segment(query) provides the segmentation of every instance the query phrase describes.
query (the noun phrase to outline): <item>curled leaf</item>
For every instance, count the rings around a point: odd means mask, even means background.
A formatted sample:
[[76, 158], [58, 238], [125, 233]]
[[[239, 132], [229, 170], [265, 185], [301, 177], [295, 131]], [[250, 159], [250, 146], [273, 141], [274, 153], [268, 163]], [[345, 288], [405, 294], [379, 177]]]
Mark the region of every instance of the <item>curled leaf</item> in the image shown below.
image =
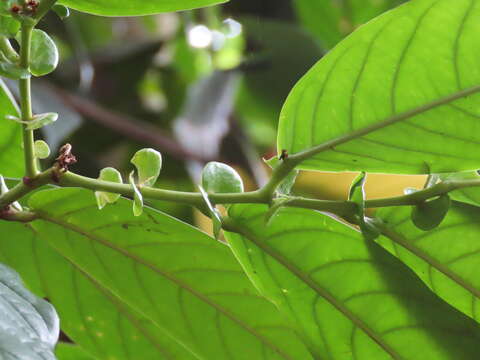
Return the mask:
[[137, 217], [142, 215], [143, 211], [143, 197], [135, 182], [134, 177], [134, 172], [132, 171], [129, 176], [129, 181], [132, 186], [134, 191], [133, 210], [133, 215]]
[[237, 172], [231, 167], [225, 164], [218, 162], [209, 162], [204, 168], [202, 172], [202, 188], [208, 193], [240, 193], [244, 191], [243, 181]]
[[36, 130], [57, 121], [58, 117], [58, 113], [43, 113], [45, 114], [40, 114], [33, 116], [32, 120], [27, 122], [22, 122], [27, 124], [27, 130]]
[[67, 7], [63, 5], [59, 4], [55, 4], [52, 8], [52, 9], [59, 17], [61, 20], [68, 18], [70, 15], [70, 9]]
[[201, 193], [209, 211], [211, 219], [212, 219], [213, 227], [213, 231], [215, 239], [218, 240], [220, 236], [221, 226], [222, 228], [222, 223], [221, 216], [219, 212], [212, 204], [209, 199], [208, 194], [202, 186], [199, 186], [200, 193]]
[[[0, 176], [0, 195], [2, 195], [8, 192], [9, 190], [6, 184], [4, 177], [1, 174]], [[10, 205], [17, 211], [21, 211], [23, 210], [22, 207], [19, 202], [15, 202]]]
[[418, 228], [422, 230], [427, 231], [431, 230], [439, 226], [446, 216], [450, 207], [451, 203], [450, 197], [446, 193], [438, 198], [424, 202], [412, 208], [411, 218], [413, 222]]
[[366, 180], [366, 173], [362, 172], [354, 179], [350, 188], [349, 195], [349, 200], [357, 204], [357, 210], [358, 224], [363, 235], [365, 239], [369, 240], [373, 240], [377, 238], [380, 234], [380, 230], [377, 229], [374, 224], [365, 217], [365, 192], [364, 188]]
[[49, 157], [51, 153], [51, 151], [48, 145], [45, 141], [41, 140], [37, 140], [34, 144], [34, 154], [36, 158], [41, 159], [45, 159]]
[[161, 154], [157, 151], [151, 148], [147, 148], [138, 151], [131, 160], [131, 163], [137, 168], [139, 181], [139, 186], [153, 186], [157, 180], [159, 176], [161, 170], [162, 164], [162, 158]]
[[[99, 209], [103, 209], [107, 204], [115, 203], [121, 196], [118, 194], [108, 192], [96, 191], [95, 194], [96, 199]], [[108, 167], [101, 170], [98, 179], [100, 180], [118, 183], [123, 183], [122, 177], [119, 171], [112, 167]]]

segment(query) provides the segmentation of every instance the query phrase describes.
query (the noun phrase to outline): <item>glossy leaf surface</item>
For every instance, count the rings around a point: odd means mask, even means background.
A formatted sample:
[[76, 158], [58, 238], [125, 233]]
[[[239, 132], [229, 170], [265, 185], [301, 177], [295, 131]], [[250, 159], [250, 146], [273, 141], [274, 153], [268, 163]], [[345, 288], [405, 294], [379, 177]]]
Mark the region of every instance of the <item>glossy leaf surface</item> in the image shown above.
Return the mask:
[[131, 160], [131, 163], [136, 167], [138, 175], [139, 182], [138, 186], [153, 186], [156, 182], [159, 176], [162, 166], [162, 158], [161, 154], [157, 151], [153, 149], [148, 148], [137, 151], [134, 156]]
[[[99, 209], [104, 208], [107, 204], [111, 203], [115, 203], [120, 198], [119, 194], [105, 192], [97, 191], [96, 190], [95, 195]], [[114, 168], [109, 167], [103, 169], [100, 171], [99, 180], [108, 181], [117, 183], [121, 184], [123, 182], [122, 177], [120, 172]]]
[[102, 291], [106, 291], [138, 313], [151, 319], [174, 344], [180, 344], [198, 359], [254, 359], [258, 358], [273, 359], [309, 359], [308, 354], [291, 329], [285, 324], [275, 308], [256, 292], [227, 247], [189, 226], [146, 207], [141, 216], [136, 218], [131, 215], [130, 201], [122, 199], [100, 212], [90, 192], [76, 189], [57, 189], [40, 192], [30, 197], [29, 206], [40, 214], [42, 221], [36, 221], [33, 225], [41, 240], [45, 241], [80, 272], [92, 279]]
[[55, 360], [53, 349], [57, 341], [59, 333], [59, 321], [55, 309], [47, 302], [35, 296], [27, 290], [25, 288], [18, 274], [11, 269], [4, 265], [0, 265], [0, 356], [2, 359], [35, 360]]
[[225, 2], [225, 0], [118, 0], [114, 1], [104, 0], [61, 0], [60, 3], [73, 9], [80, 11], [98, 15], [109, 16], [136, 16], [194, 9], [213, 5]]
[[411, 222], [408, 208], [382, 209], [375, 214], [385, 222], [384, 236], [378, 239], [379, 243], [393, 253], [417, 273], [420, 278], [435, 292], [441, 297], [460, 310], [478, 321], [480, 317], [480, 283], [478, 275], [478, 263], [480, 252], [480, 242], [478, 241], [480, 232], [480, 208], [461, 203], [453, 202], [450, 211], [440, 226], [428, 232], [417, 229]]
[[243, 182], [239, 174], [231, 167], [225, 164], [217, 162], [209, 162], [202, 171], [202, 185], [205, 191], [209, 193], [238, 193], [243, 192], [244, 189]]
[[23, 155], [21, 147], [21, 127], [19, 124], [6, 120], [6, 116], [18, 116], [18, 109], [12, 96], [1, 79], [0, 80], [0, 163], [0, 174], [9, 177], [19, 177], [23, 176]]
[[31, 56], [30, 69], [31, 73], [36, 76], [44, 76], [54, 71], [58, 64], [59, 60], [59, 55], [57, 47], [53, 40], [52, 40], [48, 34], [41, 30], [35, 29], [32, 34]]
[[476, 65], [480, 62], [480, 43], [476, 40], [480, 26], [480, 2], [473, 0], [416, 0], [407, 3], [381, 16], [361, 27], [321, 60], [296, 86], [288, 98], [281, 115], [277, 150], [286, 149], [291, 155], [317, 146], [316, 152], [299, 166], [304, 169], [342, 171], [347, 170], [415, 174], [450, 172], [477, 169], [480, 161], [478, 149], [480, 138], [478, 129], [480, 80], [480, 71]]
[[269, 227], [265, 227], [263, 219], [267, 208], [263, 206], [233, 206], [230, 213], [238, 230], [244, 235], [227, 234], [236, 255], [257, 287], [280, 308], [287, 313], [303, 332], [317, 358], [341, 360], [345, 359], [446, 359], [473, 359], [478, 348], [479, 327], [470, 319], [449, 306], [429, 291], [427, 287], [405, 266], [375, 243], [365, 241], [358, 232], [321, 213], [300, 209], [283, 209], [272, 221]]

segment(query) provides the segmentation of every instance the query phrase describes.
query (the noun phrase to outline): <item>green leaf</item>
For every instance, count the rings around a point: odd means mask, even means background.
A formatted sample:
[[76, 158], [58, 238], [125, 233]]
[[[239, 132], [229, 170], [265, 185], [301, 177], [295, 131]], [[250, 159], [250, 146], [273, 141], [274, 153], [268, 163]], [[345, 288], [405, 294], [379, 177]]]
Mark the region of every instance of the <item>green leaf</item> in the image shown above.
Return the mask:
[[0, 51], [0, 76], [1, 76], [14, 80], [25, 79], [30, 77], [30, 73], [26, 69], [22, 68], [17, 64], [14, 64], [10, 62], [7, 58], [2, 58], [2, 54]]
[[129, 176], [129, 182], [131, 186], [132, 186], [134, 191], [133, 208], [133, 212], [134, 216], [138, 217], [139, 215], [140, 217], [143, 212], [143, 207], [144, 205], [143, 200], [143, 196], [137, 186], [134, 179], [134, 172], [131, 172]]
[[30, 66], [30, 70], [33, 75], [37, 77], [47, 75], [56, 69], [59, 61], [59, 55], [57, 47], [55, 43], [48, 34], [41, 30], [35, 29], [32, 34], [31, 59]]
[[38, 114], [33, 116], [32, 120], [27, 123], [27, 129], [30, 130], [36, 130], [48, 125], [49, 125], [57, 121], [58, 117], [58, 113], [45, 113], [43, 114]]
[[[118, 360], [130, 360], [133, 353], [140, 359], [167, 359], [196, 360], [181, 345], [171, 340], [167, 334], [146, 317], [128, 305], [84, 272], [77, 266], [56, 252], [39, 236], [38, 232], [29, 225], [2, 222], [0, 226], [1, 231], [7, 231], [11, 236], [0, 243], [0, 257], [18, 270], [33, 289], [39, 294], [50, 299], [57, 309], [61, 319], [62, 329], [76, 343], [97, 359], [114, 357]], [[65, 349], [65, 346], [60, 345], [56, 347], [58, 360], [63, 360], [69, 353], [76, 352], [75, 360], [81, 359], [77, 349]]]
[[[97, 191], [96, 190], [95, 195], [97, 203], [99, 209], [103, 209], [107, 204], [111, 204], [117, 202], [120, 197], [119, 194]], [[112, 167], [108, 167], [101, 170], [98, 179], [104, 181], [114, 182], [119, 184], [123, 183], [122, 177], [119, 171]]]
[[442, 360], [461, 359], [470, 360], [477, 356], [480, 328], [470, 319], [449, 306], [432, 293], [409, 269], [374, 242], [365, 241], [358, 232], [328, 216], [314, 211], [290, 208], [281, 210], [268, 227], [264, 225], [266, 206], [238, 205], [230, 208], [231, 222], [229, 226], [243, 235], [227, 233], [227, 238], [233, 250], [249, 276], [264, 295], [268, 297], [295, 322], [307, 340], [315, 357], [321, 359], [399, 359], [408, 360], [429, 359]]
[[[450, 197], [454, 200], [467, 203], [473, 205], [480, 206], [480, 189], [477, 187], [468, 187], [466, 188], [460, 189], [453, 191], [449, 193]], [[447, 174], [442, 174], [440, 177], [442, 181], [470, 180], [479, 180], [480, 176], [476, 170], [471, 172], [466, 172]]]
[[426, 201], [412, 208], [411, 218], [414, 224], [420, 229], [426, 231], [432, 230], [441, 224], [447, 214], [450, 207], [451, 202], [448, 193], [437, 198], [432, 200]]
[[[276, 190], [276, 193], [282, 195], [289, 195], [291, 192], [294, 185], [299, 174], [299, 170], [292, 170], [284, 179], [279, 185]], [[267, 165], [271, 167], [272, 170], [276, 168], [281, 162], [281, 160], [277, 157], [272, 157], [272, 158], [268, 160], [264, 160]]]
[[155, 184], [159, 176], [162, 166], [162, 157], [160, 153], [153, 149], [149, 148], [147, 149], [143, 149], [138, 151], [131, 160], [131, 162], [137, 169], [139, 181], [139, 186], [147, 186], [151, 187]]
[[[1, 174], [0, 177], [0, 195], [2, 195], [8, 192], [9, 190], [7, 185], [5, 181], [5, 179]], [[23, 210], [22, 207], [18, 201], [16, 201], [11, 204], [14, 210], [18, 211], [22, 211]]]
[[402, 0], [372, 0], [368, 1], [362, 0], [350, 0], [344, 1], [326, 0], [322, 1], [314, 0], [294, 0], [293, 3], [298, 17], [306, 29], [310, 31], [315, 36], [325, 49], [330, 49], [357, 27], [397, 5], [402, 4]]
[[208, 194], [202, 187], [203, 186], [199, 186], [199, 189], [201, 194], [208, 209], [213, 226], [213, 233], [216, 240], [218, 240], [220, 236], [220, 234], [222, 227], [222, 221], [221, 216], [219, 212], [212, 204], [209, 199]]
[[371, 221], [370, 223], [365, 216], [365, 192], [364, 188], [366, 180], [366, 173], [362, 172], [353, 180], [351, 187], [349, 191], [349, 200], [357, 204], [357, 217], [359, 226], [362, 233], [366, 240], [373, 240], [379, 236], [380, 232]]
[[278, 152], [285, 148], [290, 155], [305, 151], [305, 160], [298, 166], [302, 169], [337, 171], [346, 170], [414, 174], [437, 173], [477, 169], [480, 160], [477, 103], [480, 99], [480, 71], [476, 66], [480, 61], [480, 43], [476, 40], [480, 28], [480, 6], [475, 0], [415, 0], [390, 11], [361, 27], [323, 58], [295, 87], [286, 102], [281, 115], [278, 139]]
[[23, 152], [21, 147], [22, 141], [22, 131], [21, 126], [10, 121], [5, 120], [6, 116], [11, 115], [11, 116], [18, 115], [18, 108], [13, 97], [2, 80], [0, 78], [0, 164], [0, 173], [8, 177], [19, 177], [23, 176], [24, 169], [23, 160]]
[[47, 302], [35, 296], [26, 289], [17, 273], [4, 265], [0, 264], [0, 358], [5, 359], [55, 360], [53, 349], [57, 341], [59, 333], [59, 321], [54, 308]]
[[70, 11], [68, 7], [59, 4], [55, 4], [52, 8], [53, 11], [57, 14], [59, 18], [63, 20], [69, 17], [70, 15]]
[[64, 343], [59, 343], [56, 348], [55, 353], [58, 360], [94, 360], [94, 358], [90, 356], [85, 352], [78, 346], [72, 344]]
[[451, 209], [440, 226], [428, 232], [424, 232], [416, 228], [411, 222], [408, 208], [387, 208], [379, 210], [376, 214], [386, 225], [382, 229], [383, 236], [378, 239], [379, 243], [409, 266], [434, 292], [461, 311], [480, 322], [480, 281], [477, 275], [480, 246], [478, 239], [480, 219], [480, 208], [457, 202], [452, 202]]
[[0, 15], [0, 36], [4, 36], [8, 38], [14, 38], [20, 29], [20, 22], [17, 20], [11, 17], [3, 16]]
[[16, 3], [16, 0], [3, 0], [1, 1], [0, 2], [0, 16], [11, 16], [11, 12], [10, 10], [12, 6]]
[[45, 159], [49, 157], [51, 153], [51, 151], [48, 145], [45, 141], [41, 140], [37, 140], [34, 144], [34, 156], [39, 159]]
[[218, 162], [209, 162], [204, 168], [202, 172], [202, 185], [206, 192], [211, 193], [240, 193], [244, 191], [243, 181], [238, 173], [231, 167], [225, 164]]
[[118, 0], [114, 1], [104, 0], [61, 0], [59, 3], [76, 10], [93, 14], [107, 16], [137, 16], [194, 9], [213, 5], [225, 2], [225, 0]]
[[[76, 319], [75, 333], [84, 335], [83, 339], [107, 354], [107, 345], [97, 333], [102, 332], [105, 338], [110, 337], [109, 329], [117, 327], [117, 322], [88, 321], [87, 316], [101, 316], [103, 309], [98, 309], [90, 291], [84, 291], [84, 279], [93, 282], [100, 293], [106, 293], [115, 305], [127, 306], [134, 320], [140, 315], [151, 320], [155, 326], [145, 325], [158, 337], [188, 351], [191, 355], [188, 359], [232, 359], [231, 354], [239, 354], [238, 359], [303, 359], [311, 359], [291, 327], [285, 322], [272, 304], [259, 295], [243, 272], [227, 246], [212, 239], [200, 231], [147, 207], [140, 217], [132, 217], [130, 201], [123, 199], [99, 212], [89, 191], [77, 189], [54, 189], [36, 193], [30, 198], [29, 205], [42, 219], [30, 224], [34, 229], [31, 239], [15, 234], [13, 239], [0, 243], [1, 254], [26, 267], [35, 284], [46, 282], [59, 285], [47, 287], [53, 302], [70, 304], [61, 315], [64, 324], [75, 325], [69, 320]], [[53, 250], [75, 269], [75, 273], [58, 268], [55, 262], [38, 251], [41, 244], [48, 244], [45, 249]], [[27, 228], [21, 224], [1, 222], [1, 230]], [[41, 267], [40, 275], [43, 280], [39, 280], [39, 272], [32, 270], [39, 263]], [[40, 261], [27, 261], [34, 254]], [[185, 357], [165, 356], [165, 358], [180, 359]], [[83, 324], [88, 331], [77, 330]], [[124, 336], [125, 341], [131, 340], [131, 336]], [[27, 259], [16, 255], [27, 254]]]

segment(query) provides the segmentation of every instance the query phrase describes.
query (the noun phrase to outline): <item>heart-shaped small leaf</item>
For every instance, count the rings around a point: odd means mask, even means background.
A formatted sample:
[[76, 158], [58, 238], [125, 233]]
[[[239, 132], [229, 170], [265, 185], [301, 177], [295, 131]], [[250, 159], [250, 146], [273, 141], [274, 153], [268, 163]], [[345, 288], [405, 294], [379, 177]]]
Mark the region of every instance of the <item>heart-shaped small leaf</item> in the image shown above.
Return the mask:
[[[120, 198], [119, 194], [112, 193], [99, 191], [95, 191], [95, 195], [99, 209], [103, 209], [107, 204], [115, 203]], [[111, 167], [101, 169], [100, 174], [98, 179], [100, 180], [118, 183], [123, 183], [122, 177], [119, 171]]]
[[244, 191], [243, 183], [241, 178], [237, 172], [231, 167], [225, 164], [218, 162], [209, 162], [202, 171], [202, 187], [209, 193], [240, 193]]
[[137, 168], [139, 181], [139, 186], [153, 186], [156, 182], [159, 176], [161, 170], [162, 164], [162, 158], [161, 154], [157, 151], [151, 148], [147, 148], [138, 151], [134, 156], [130, 162]]
[[36, 158], [41, 159], [45, 159], [49, 157], [51, 153], [51, 151], [48, 145], [45, 141], [41, 140], [36, 140], [34, 146], [34, 154]]
[[59, 55], [57, 47], [53, 40], [52, 40], [48, 34], [41, 30], [35, 29], [32, 34], [31, 58], [30, 67], [31, 73], [36, 76], [44, 76], [54, 71], [58, 64], [59, 60]]
[[420, 204], [416, 206], [412, 209], [411, 217], [414, 224], [420, 229], [426, 231], [432, 230], [441, 224], [447, 214], [451, 204], [450, 198], [447, 193], [433, 200], [427, 201]]
[[57, 4], [55, 4], [52, 8], [52, 9], [59, 17], [62, 20], [67, 18], [70, 16], [70, 12], [69, 8], [63, 5]]

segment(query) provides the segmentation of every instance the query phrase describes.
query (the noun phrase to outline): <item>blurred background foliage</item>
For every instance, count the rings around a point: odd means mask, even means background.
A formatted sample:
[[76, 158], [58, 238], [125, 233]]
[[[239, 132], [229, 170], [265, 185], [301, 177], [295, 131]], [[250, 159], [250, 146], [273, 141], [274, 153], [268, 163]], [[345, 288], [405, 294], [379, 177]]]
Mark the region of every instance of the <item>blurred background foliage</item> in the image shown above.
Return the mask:
[[[275, 155], [276, 128], [281, 107], [292, 87], [306, 71], [338, 42], [357, 27], [402, 2], [398, 0], [233, 0], [225, 5], [187, 12], [135, 18], [102, 18], [74, 12], [65, 20], [51, 14], [39, 26], [53, 35], [61, 51], [61, 65], [55, 73], [34, 83], [34, 107], [37, 112], [56, 111], [60, 113], [60, 121], [43, 129], [42, 135], [54, 149], [69, 141], [80, 161], [72, 170], [95, 178], [105, 166], [115, 166], [125, 175], [131, 170], [130, 158], [139, 147], [153, 147], [164, 154], [164, 166], [157, 187], [190, 191], [195, 190], [201, 168], [208, 160], [219, 160], [234, 166], [241, 174], [249, 191], [264, 183], [269, 173], [262, 160]], [[344, 198], [355, 174], [302, 173], [297, 182], [294, 193], [327, 199]], [[424, 177], [371, 175], [367, 184], [368, 197], [374, 197], [401, 194], [406, 187], [421, 187]], [[172, 203], [152, 202], [153, 206], [208, 230], [208, 221], [193, 213], [191, 208]]]

